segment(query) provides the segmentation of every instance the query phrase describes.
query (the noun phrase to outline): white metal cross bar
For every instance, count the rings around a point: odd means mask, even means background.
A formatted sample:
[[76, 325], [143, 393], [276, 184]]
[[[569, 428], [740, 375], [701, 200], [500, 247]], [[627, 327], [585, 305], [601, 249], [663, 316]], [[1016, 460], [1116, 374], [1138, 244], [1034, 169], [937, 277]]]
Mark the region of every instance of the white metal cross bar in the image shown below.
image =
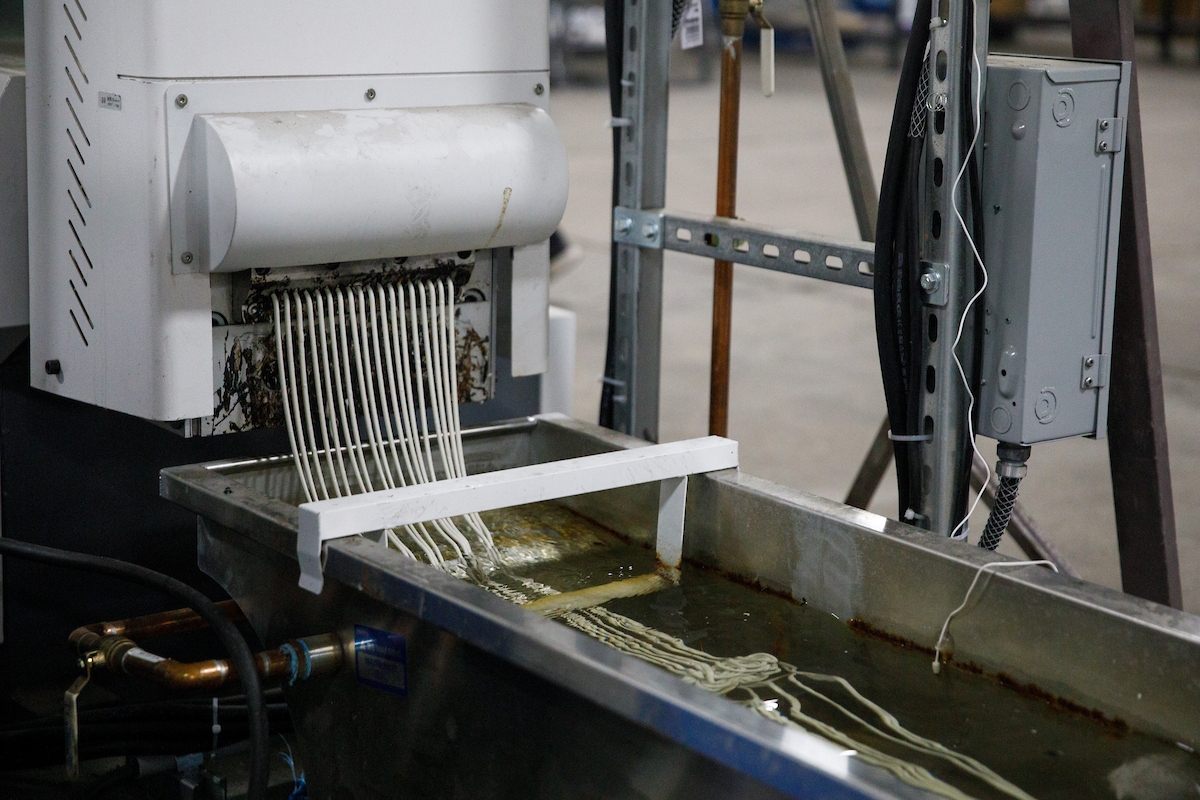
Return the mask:
[[687, 475], [738, 467], [737, 442], [720, 437], [708, 437], [612, 452], [309, 503], [300, 505], [297, 553], [301, 569], [300, 586], [317, 594], [322, 589], [321, 545], [328, 540], [450, 517], [653, 482], [661, 482], [657, 551], [667, 567], [678, 567], [682, 546], [683, 504]]

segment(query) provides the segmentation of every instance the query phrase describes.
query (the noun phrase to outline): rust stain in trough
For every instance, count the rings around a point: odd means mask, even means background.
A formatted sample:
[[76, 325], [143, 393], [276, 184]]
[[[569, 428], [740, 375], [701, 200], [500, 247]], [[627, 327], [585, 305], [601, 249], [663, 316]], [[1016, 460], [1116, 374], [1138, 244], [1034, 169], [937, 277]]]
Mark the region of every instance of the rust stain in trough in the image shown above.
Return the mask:
[[[971, 662], [955, 660], [951, 655], [943, 655], [943, 661], [971, 674], [994, 679], [1002, 686], [1024, 696], [1044, 702], [1057, 710], [1082, 716], [1120, 735], [1129, 731], [1129, 723], [1118, 717], [1109, 717], [1099, 710], [1090, 708], [1052, 693], [1033, 683], [1022, 683], [1003, 671], [990, 676], [978, 665]], [[854, 632], [907, 649], [915, 650], [932, 656], [935, 650], [880, 629], [859, 618], [853, 618], [846, 623]]]

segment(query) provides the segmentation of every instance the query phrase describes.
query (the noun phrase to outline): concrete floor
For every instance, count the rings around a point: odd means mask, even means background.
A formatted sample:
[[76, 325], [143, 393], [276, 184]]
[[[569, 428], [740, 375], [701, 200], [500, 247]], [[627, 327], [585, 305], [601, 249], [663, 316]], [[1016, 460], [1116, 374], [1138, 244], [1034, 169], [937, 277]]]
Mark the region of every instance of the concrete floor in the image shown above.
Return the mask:
[[[871, 295], [862, 290], [737, 266], [735, 280], [730, 435], [739, 441], [744, 471], [830, 498], [842, 499], [885, 412], [874, 337]], [[1153, 61], [1153, 42], [1142, 42], [1146, 57], [1139, 68], [1152, 238], [1180, 560], [1186, 610], [1200, 614], [1200, 472], [1200, 339], [1195, 309], [1200, 308], [1200, 157], [1200, 71], [1193, 62], [1168, 68]], [[743, 99], [738, 211], [747, 220], [857, 239], [857, 231], [819, 75], [811, 56], [780, 56], [776, 96], [767, 100], [757, 93], [758, 72], [749, 58]], [[596, 419], [604, 359], [609, 258], [610, 137], [605, 86], [555, 86], [550, 109], [568, 145], [572, 190], [562, 229], [587, 253], [581, 265], [552, 284], [552, 301], [578, 313], [578, 352], [572, 413], [583, 419]], [[1120, 580], [1107, 451], [1104, 442], [1078, 439], [1040, 445], [1034, 451], [1021, 497], [1043, 531], [1086, 579], [1119, 589]], [[660, 439], [668, 441], [706, 434], [712, 263], [693, 256], [666, 254]], [[672, 86], [667, 203], [671, 209], [708, 214], [714, 207], [717, 87], [679, 80]], [[877, 180], [882, 166], [897, 74], [885, 66], [882, 51], [851, 52], [853, 79]], [[1070, 44], [1062, 33], [1040, 33], [996, 49], [1064, 55]], [[880, 514], [896, 516], [894, 477], [889, 475], [870, 508]], [[983, 527], [984, 509], [971, 522], [972, 541]], [[980, 447], [991, 460], [994, 444], [981, 439]], [[1008, 541], [1000, 551], [1020, 555]]]

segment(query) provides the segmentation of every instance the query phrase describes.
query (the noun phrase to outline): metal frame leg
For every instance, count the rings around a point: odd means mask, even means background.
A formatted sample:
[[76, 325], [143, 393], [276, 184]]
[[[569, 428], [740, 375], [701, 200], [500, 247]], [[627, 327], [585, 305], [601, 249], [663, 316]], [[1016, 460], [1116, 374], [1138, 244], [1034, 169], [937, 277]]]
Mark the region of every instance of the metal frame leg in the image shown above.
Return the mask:
[[[1126, 155], [1117, 269], [1108, 436], [1123, 590], [1128, 593], [1181, 609], [1182, 604], [1153, 281], [1136, 68], [1135, 63], [1130, 90], [1125, 151]], [[1129, 0], [1070, 0], [1073, 49], [1075, 57], [1134, 61], [1134, 10]]]
[[[671, 47], [671, 3], [624, 1], [625, 41], [621, 86], [621, 116], [613, 122], [620, 129], [618, 202], [623, 206], [638, 209], [661, 208], [665, 200], [669, 64]], [[604, 378], [612, 387], [612, 428], [655, 442], [658, 438], [662, 295], [662, 251], [623, 244], [617, 246], [616, 314], [612, 373]]]

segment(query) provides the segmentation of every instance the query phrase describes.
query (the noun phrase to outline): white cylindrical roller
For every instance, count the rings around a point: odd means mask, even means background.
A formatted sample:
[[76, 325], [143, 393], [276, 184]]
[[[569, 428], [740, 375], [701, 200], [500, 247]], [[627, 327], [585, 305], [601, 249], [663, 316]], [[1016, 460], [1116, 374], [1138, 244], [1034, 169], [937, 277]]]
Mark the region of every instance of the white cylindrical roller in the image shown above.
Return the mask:
[[525, 245], [546, 240], [559, 224], [567, 199], [568, 173], [565, 147], [550, 117], [540, 108], [523, 104], [376, 110], [199, 115], [195, 120], [187, 146], [187, 248], [198, 261], [198, 269], [222, 272]]

